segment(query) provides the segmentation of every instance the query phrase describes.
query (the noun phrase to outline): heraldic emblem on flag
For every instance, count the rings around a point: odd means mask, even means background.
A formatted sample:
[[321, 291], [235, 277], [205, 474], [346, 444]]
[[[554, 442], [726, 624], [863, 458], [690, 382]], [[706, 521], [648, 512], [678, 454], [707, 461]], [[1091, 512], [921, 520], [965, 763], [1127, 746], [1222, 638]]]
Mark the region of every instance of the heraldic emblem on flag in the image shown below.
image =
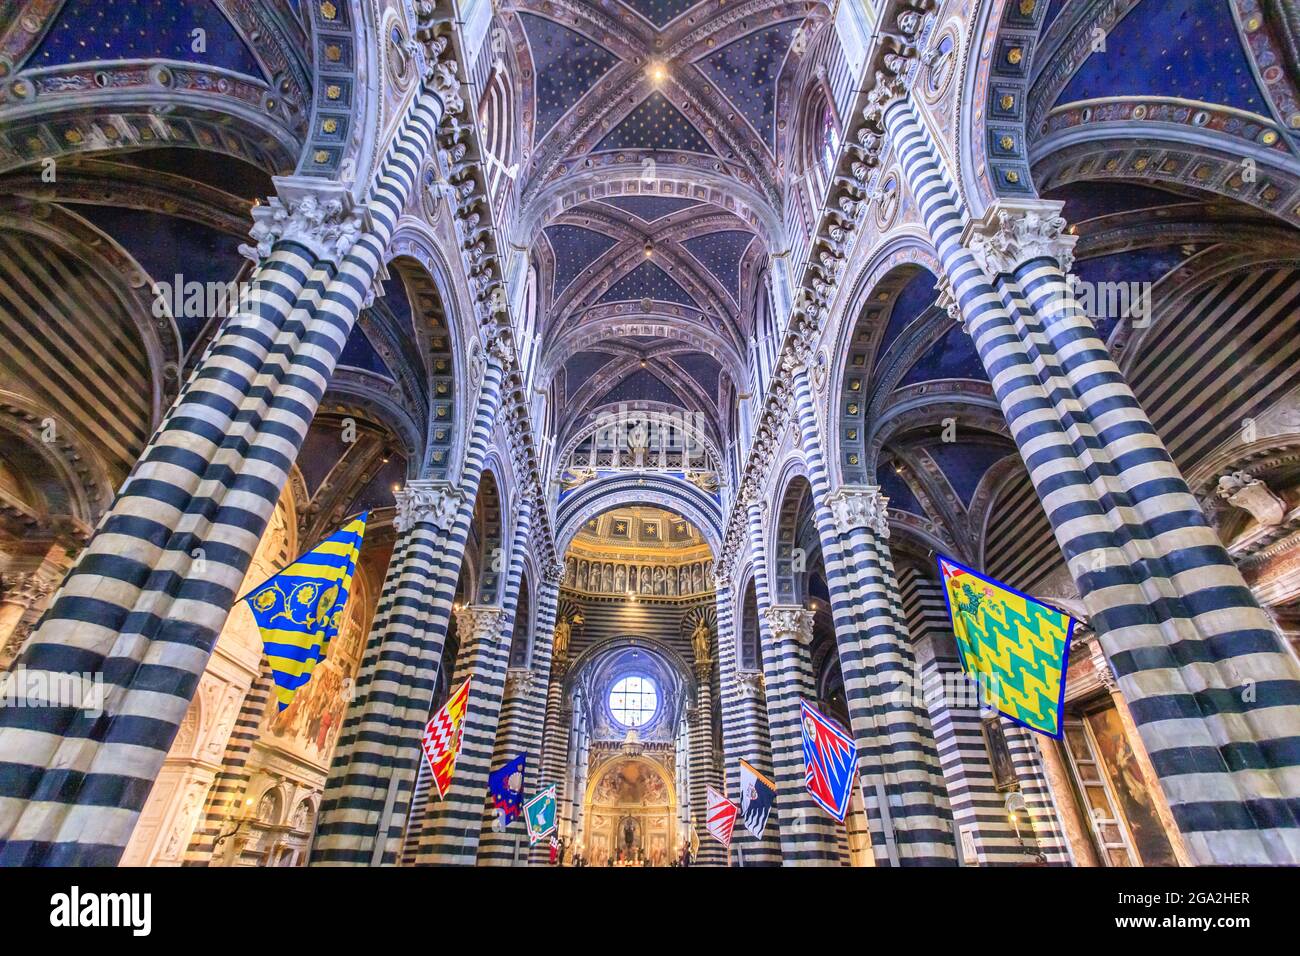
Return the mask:
[[855, 742], [834, 723], [814, 708], [805, 700], [801, 700], [801, 718], [807, 789], [817, 803], [840, 822], [844, 822], [856, 770], [857, 752]]
[[1058, 739], [1062, 736], [1061, 715], [1069, 645], [1075, 622], [1067, 614], [1045, 605], [941, 555], [938, 560], [955, 637], [965, 672], [980, 684], [985, 700], [1002, 714], [1025, 727]]
[[341, 626], [359, 551], [366, 528], [367, 513], [363, 513], [243, 598], [251, 609], [260, 632], [275, 684], [278, 708], [281, 712], [290, 705], [297, 691], [309, 681], [315, 667], [328, 653], [330, 643]]
[[463, 731], [463, 724], [469, 699], [470, 681], [468, 678], [451, 696], [447, 702], [427, 724], [422, 741], [422, 747], [430, 766], [432, 777], [440, 798], [445, 797], [453, 777], [455, 762], [459, 752]]
[[504, 830], [521, 814], [523, 795], [523, 783], [525, 770], [526, 754], [521, 754], [489, 775], [488, 782], [489, 791], [493, 798], [500, 826]]
[[706, 829], [716, 839], [726, 847], [730, 846], [735, 822], [739, 811], [735, 804], [724, 795], [710, 786], [707, 790], [707, 806]]
[[539, 793], [527, 802], [523, 808], [525, 821], [529, 835], [530, 845], [534, 845], [546, 837], [555, 830], [557, 818], [557, 787], [552, 785]]
[[746, 761], [740, 760], [740, 814], [745, 828], [757, 839], [761, 840], [773, 805], [776, 792], [775, 784]]

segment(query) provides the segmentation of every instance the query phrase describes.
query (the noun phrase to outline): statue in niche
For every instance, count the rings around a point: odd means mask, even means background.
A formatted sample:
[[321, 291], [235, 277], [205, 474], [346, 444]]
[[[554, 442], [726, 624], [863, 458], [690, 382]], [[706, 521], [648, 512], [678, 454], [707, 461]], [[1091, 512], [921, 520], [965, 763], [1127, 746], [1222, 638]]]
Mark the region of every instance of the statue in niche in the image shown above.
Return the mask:
[[587, 590], [588, 586], [588, 565], [584, 561], [579, 567], [578, 577], [579, 587], [584, 590]]
[[637, 584], [638, 570], [637, 566], [632, 566], [629, 568], [627, 593], [635, 594], [637, 591]]
[[678, 593], [678, 584], [677, 575], [670, 569], [666, 575], [667, 596], [676, 596]]
[[698, 662], [710, 660], [710, 630], [702, 616], [698, 621], [692, 633], [692, 641], [695, 659]]
[[626, 588], [626, 567], [621, 565], [616, 569], [615, 578], [615, 591], [619, 593], [625, 592]]

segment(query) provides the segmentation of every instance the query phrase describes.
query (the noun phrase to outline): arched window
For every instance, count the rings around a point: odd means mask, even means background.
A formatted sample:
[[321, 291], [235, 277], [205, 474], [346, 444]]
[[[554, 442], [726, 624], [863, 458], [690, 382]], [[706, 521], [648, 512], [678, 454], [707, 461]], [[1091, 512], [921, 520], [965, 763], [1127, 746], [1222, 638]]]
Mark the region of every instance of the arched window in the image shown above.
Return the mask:
[[832, 109], [829, 102], [823, 98], [821, 114], [818, 127], [818, 137], [817, 141], [818, 155], [824, 177], [829, 178], [833, 172], [840, 143], [840, 131]]

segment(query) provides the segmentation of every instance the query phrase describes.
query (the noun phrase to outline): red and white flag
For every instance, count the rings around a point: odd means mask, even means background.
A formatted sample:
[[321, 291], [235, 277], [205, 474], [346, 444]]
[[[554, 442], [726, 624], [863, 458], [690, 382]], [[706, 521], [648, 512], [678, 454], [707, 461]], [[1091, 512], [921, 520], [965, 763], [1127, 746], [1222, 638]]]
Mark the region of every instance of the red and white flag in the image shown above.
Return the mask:
[[443, 707], [428, 723], [422, 739], [422, 747], [431, 769], [431, 774], [440, 798], [444, 798], [450, 786], [463, 734], [463, 725], [468, 703], [470, 684], [468, 679], [451, 696]]
[[740, 809], [723, 794], [708, 786], [707, 791], [707, 805], [706, 828], [711, 835], [726, 847], [730, 846], [734, 825]]

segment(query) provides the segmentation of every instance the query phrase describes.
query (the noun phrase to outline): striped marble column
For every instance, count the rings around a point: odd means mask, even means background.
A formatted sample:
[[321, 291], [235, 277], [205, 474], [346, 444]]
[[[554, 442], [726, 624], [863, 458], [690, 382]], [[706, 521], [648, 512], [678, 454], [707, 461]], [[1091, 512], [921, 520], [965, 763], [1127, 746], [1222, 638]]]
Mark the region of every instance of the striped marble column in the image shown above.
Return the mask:
[[260, 736], [260, 723], [267, 710], [274, 677], [263, 655], [262, 669], [246, 695], [229, 738], [222, 760], [222, 767], [210, 789], [202, 815], [188, 845], [183, 866], [210, 866], [224, 847], [217, 847], [217, 840], [234, 826], [230, 821], [239, 813], [250, 776], [246, 767], [253, 744]]
[[[728, 851], [705, 830], [708, 809], [707, 787], [721, 790], [722, 782], [715, 768], [712, 716], [712, 660], [697, 660], [693, 666], [696, 680], [696, 696], [693, 709], [689, 711], [690, 735], [690, 799], [700, 831], [701, 844], [695, 862], [699, 866], [728, 866]], [[743, 828], [737, 821], [737, 828]]]
[[814, 802], [807, 790], [802, 741], [800, 700], [816, 701], [816, 689], [809, 648], [813, 635], [814, 613], [799, 606], [770, 606], [764, 609], [760, 606], [770, 637], [770, 654], [772, 665], [767, 678], [769, 724], [773, 749], [774, 781], [777, 786], [776, 811], [779, 815], [783, 864], [789, 866], [824, 865], [837, 866], [842, 864], [838, 843], [840, 825]]
[[[510, 551], [503, 601], [505, 612], [502, 637], [505, 651], [503, 691], [498, 702], [499, 710], [488, 759], [489, 774], [522, 752], [526, 754], [526, 763], [536, 764], [540, 759], [541, 713], [537, 714], [535, 730], [527, 726], [532, 708], [528, 706], [530, 696], [536, 698], [541, 692], [533, 688], [538, 682], [531, 653], [523, 667], [510, 667], [510, 658], [526, 555], [531, 535], [532, 501], [528, 498], [519, 503]], [[498, 818], [489, 794], [485, 774], [480, 805], [481, 823], [477, 851], [477, 862], [481, 865], [510, 865], [527, 859], [528, 850], [523, 820], [517, 820], [506, 831], [498, 830]], [[529, 793], [529, 780], [524, 780], [525, 793]]]
[[285, 198], [260, 208], [253, 234], [266, 258], [255, 275], [258, 294], [224, 324], [175, 402], [22, 653], [19, 664], [36, 672], [90, 674], [105, 685], [104, 711], [65, 700], [63, 706], [0, 708], [0, 863], [19, 865], [114, 864], [119, 858], [182, 719], [349, 334], [382, 268], [386, 249], [443, 112], [441, 99], [427, 90], [416, 98], [382, 163], [363, 208], [352, 209], [350, 192], [334, 184], [300, 179], [278, 181]]
[[[564, 706], [563, 683], [567, 673], [570, 626], [568, 622], [556, 623], [563, 564], [552, 567], [541, 593], [532, 659], [540, 679], [527, 700], [522, 723], [530, 750], [530, 766], [526, 781], [525, 795], [530, 796], [554, 784], [557, 796], [557, 829], [564, 818], [562, 811], [569, 797], [566, 768], [569, 744], [569, 733], [572, 711]], [[549, 847], [539, 843], [529, 854], [530, 865], [543, 865], [549, 861]], [[571, 854], [573, 839], [561, 829], [560, 835], [569, 839]], [[532, 754], [538, 754], [541, 758], [533, 761]], [[544, 698], [539, 693], [541, 687], [545, 688]]]
[[[799, 698], [815, 699], [808, 642], [811, 638], [812, 615], [801, 608], [783, 608], [784, 613], [776, 613], [771, 598], [763, 516], [756, 494], [750, 489], [746, 504], [767, 703], [767, 713], [772, 760], [772, 780], [778, 786], [771, 819], [778, 825], [783, 866], [837, 865], [840, 861], [836, 840], [836, 825], [812, 799], [806, 789]], [[781, 624], [780, 636], [774, 631], [774, 624]]]
[[[971, 858], [963, 858], [968, 865], [1016, 865], [1030, 862], [1008, 819], [1004, 795], [997, 790], [984, 736], [977, 683], [967, 679], [961, 666], [942, 590], [937, 582], [907, 566], [900, 573], [900, 592], [924, 678], [924, 698], [932, 721], [959, 842], [964, 836]], [[1063, 864], [1069, 861], [1049, 788], [1032, 745], [1017, 738], [1013, 746], [1010, 722], [1003, 722], [1021, 790], [1025, 797], [1037, 844], [1050, 864]]]
[[[423, 731], [428, 721], [464, 551], [470, 533], [478, 489], [502, 400], [503, 365], [498, 354], [489, 351], [458, 484], [426, 481], [408, 483], [407, 494], [399, 497], [397, 527], [402, 538], [391, 559], [384, 590], [391, 602], [377, 616], [357, 683], [357, 693], [343, 724], [323, 799], [312, 854], [312, 864], [396, 864], [411, 808]], [[376, 847], [376, 838], [382, 835], [383, 847]]]
[[873, 851], [878, 865], [948, 865], [957, 862], [947, 796], [927, 714], [911, 693], [915, 670], [905, 626], [891, 596], [885, 503], [875, 488], [842, 488], [832, 495], [812, 382], [806, 362], [787, 364], [800, 443], [804, 450], [825, 567], [851, 730], [859, 750], [859, 768]]
[[1060, 219], [1040, 206], [997, 205], [963, 237], [966, 217], [933, 142], [906, 97], [883, 105], [883, 118], [944, 269], [948, 299], [971, 335], [1103, 646], [1108, 655], [1191, 856], [1197, 863], [1300, 863], [1300, 827], [1295, 809], [1300, 787], [1294, 729], [1300, 716], [1300, 672], [1221, 546], [1087, 317], [1072, 301], [1061, 265], [1070, 254]]
[[[739, 770], [741, 760], [745, 760], [771, 780], [773, 773], [762, 674], [758, 672], [745, 672], [738, 669], [739, 656], [730, 580], [719, 573], [716, 582], [717, 629], [724, 761], [723, 776], [727, 795], [739, 806], [741, 802]], [[733, 838], [733, 860], [739, 866], [775, 866], [781, 863], [778, 823], [774, 814], [768, 821], [762, 840], [758, 840], [738, 821]]]
[[461, 747], [450, 786], [441, 800], [430, 804], [416, 854], [416, 865], [475, 865], [492, 753], [506, 679], [508, 644], [504, 629], [507, 613], [502, 607], [491, 605], [469, 605], [457, 609], [457, 629], [461, 644], [452, 685], [456, 687], [470, 680], [469, 701], [464, 721]]

